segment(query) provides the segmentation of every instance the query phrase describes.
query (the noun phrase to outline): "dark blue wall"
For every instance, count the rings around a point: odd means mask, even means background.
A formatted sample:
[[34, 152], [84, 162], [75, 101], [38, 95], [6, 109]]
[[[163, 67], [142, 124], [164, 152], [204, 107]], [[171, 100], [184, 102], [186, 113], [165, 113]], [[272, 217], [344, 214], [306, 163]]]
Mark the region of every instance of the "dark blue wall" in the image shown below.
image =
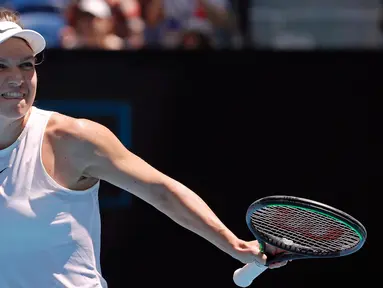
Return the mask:
[[[157, 168], [187, 185], [202, 197], [235, 234], [249, 240], [253, 239], [244, 222], [246, 209], [250, 203], [261, 197], [276, 194], [284, 194], [304, 197], [324, 202], [346, 211], [364, 223], [368, 230], [367, 201], [367, 108], [368, 90], [372, 88], [368, 62], [360, 55], [337, 53], [287, 53], [281, 54], [264, 52], [199, 54], [107, 52], [75, 51], [46, 51], [45, 61], [38, 69], [40, 85], [36, 105], [75, 116], [93, 119], [106, 125], [116, 133], [127, 147]], [[103, 272], [111, 287], [233, 287], [232, 272], [242, 265], [223, 253], [204, 240], [179, 226], [142, 201], [103, 182], [100, 193], [103, 218], [102, 258]], [[346, 258], [296, 261], [282, 269], [270, 271], [259, 277], [253, 287], [334, 287], [353, 284], [369, 275], [363, 264], [367, 262], [367, 245], [362, 251]]]

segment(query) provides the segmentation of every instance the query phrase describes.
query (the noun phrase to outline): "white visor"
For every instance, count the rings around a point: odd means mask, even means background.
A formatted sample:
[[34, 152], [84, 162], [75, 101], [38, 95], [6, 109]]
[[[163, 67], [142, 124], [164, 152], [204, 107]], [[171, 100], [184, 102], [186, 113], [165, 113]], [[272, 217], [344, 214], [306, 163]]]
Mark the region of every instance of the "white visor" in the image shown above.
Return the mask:
[[28, 42], [33, 51], [33, 57], [44, 50], [46, 46], [46, 42], [43, 36], [39, 33], [33, 30], [23, 29], [15, 23], [10, 21], [0, 21], [0, 44], [12, 37], [18, 37], [23, 39]]

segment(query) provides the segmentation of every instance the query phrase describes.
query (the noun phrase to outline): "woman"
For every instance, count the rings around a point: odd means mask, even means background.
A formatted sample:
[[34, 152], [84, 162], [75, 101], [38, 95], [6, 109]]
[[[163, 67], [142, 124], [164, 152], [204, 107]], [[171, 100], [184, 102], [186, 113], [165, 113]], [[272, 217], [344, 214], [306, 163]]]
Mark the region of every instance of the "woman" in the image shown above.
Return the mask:
[[[157, 170], [125, 148], [112, 132], [100, 124], [84, 119], [76, 119], [51, 111], [42, 110], [33, 106], [36, 94], [37, 83], [35, 56], [45, 48], [45, 41], [39, 33], [29, 30], [23, 30], [16, 15], [10, 10], [0, 10], [0, 201], [0, 282], [0, 287], [108, 287], [100, 269], [100, 218], [98, 202], [99, 182], [103, 180], [132, 193], [167, 215], [177, 223], [204, 238], [229, 255], [243, 263], [256, 261], [264, 263], [267, 257], [260, 252], [257, 241], [247, 242], [237, 238], [195, 193], [180, 183]], [[275, 248], [267, 247], [270, 253], [280, 253]], [[270, 268], [282, 267], [286, 263], [278, 263]]]

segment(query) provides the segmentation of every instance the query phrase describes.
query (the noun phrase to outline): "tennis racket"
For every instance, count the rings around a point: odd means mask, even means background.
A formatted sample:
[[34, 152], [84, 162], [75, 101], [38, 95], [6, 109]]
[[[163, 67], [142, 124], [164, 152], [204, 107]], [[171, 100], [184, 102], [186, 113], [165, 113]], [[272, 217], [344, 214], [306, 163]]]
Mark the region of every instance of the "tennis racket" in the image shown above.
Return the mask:
[[291, 260], [315, 258], [331, 258], [349, 255], [358, 251], [364, 244], [367, 236], [367, 232], [364, 226], [354, 218], [346, 213], [330, 206], [311, 200], [290, 196], [269, 196], [260, 199], [251, 204], [248, 209], [246, 215], [246, 222], [248, 227], [258, 241], [262, 252], [265, 253], [265, 243], [272, 245], [286, 251], [275, 255], [267, 255], [266, 265], [261, 265], [256, 262], [250, 263], [235, 271], [233, 277], [234, 282], [237, 286], [244, 287], [249, 286], [256, 277], [266, 270], [269, 265], [273, 263]]

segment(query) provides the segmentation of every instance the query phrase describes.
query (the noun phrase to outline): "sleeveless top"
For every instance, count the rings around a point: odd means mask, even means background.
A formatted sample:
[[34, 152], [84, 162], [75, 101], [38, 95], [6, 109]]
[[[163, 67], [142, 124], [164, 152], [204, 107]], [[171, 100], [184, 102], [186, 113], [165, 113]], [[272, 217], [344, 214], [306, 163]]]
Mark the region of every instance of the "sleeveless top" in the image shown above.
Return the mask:
[[31, 114], [25, 127], [18, 139], [10, 146], [0, 151], [0, 288], [12, 288], [16, 287], [25, 288], [48, 288], [58, 287], [73, 288], [77, 287], [86, 288], [107, 288], [107, 283], [101, 274], [100, 261], [100, 241], [101, 229], [99, 205], [98, 198], [99, 182], [89, 189], [81, 191], [74, 191], [61, 186], [48, 175], [42, 163], [41, 150], [44, 133], [52, 111], [46, 111], [33, 106]]

